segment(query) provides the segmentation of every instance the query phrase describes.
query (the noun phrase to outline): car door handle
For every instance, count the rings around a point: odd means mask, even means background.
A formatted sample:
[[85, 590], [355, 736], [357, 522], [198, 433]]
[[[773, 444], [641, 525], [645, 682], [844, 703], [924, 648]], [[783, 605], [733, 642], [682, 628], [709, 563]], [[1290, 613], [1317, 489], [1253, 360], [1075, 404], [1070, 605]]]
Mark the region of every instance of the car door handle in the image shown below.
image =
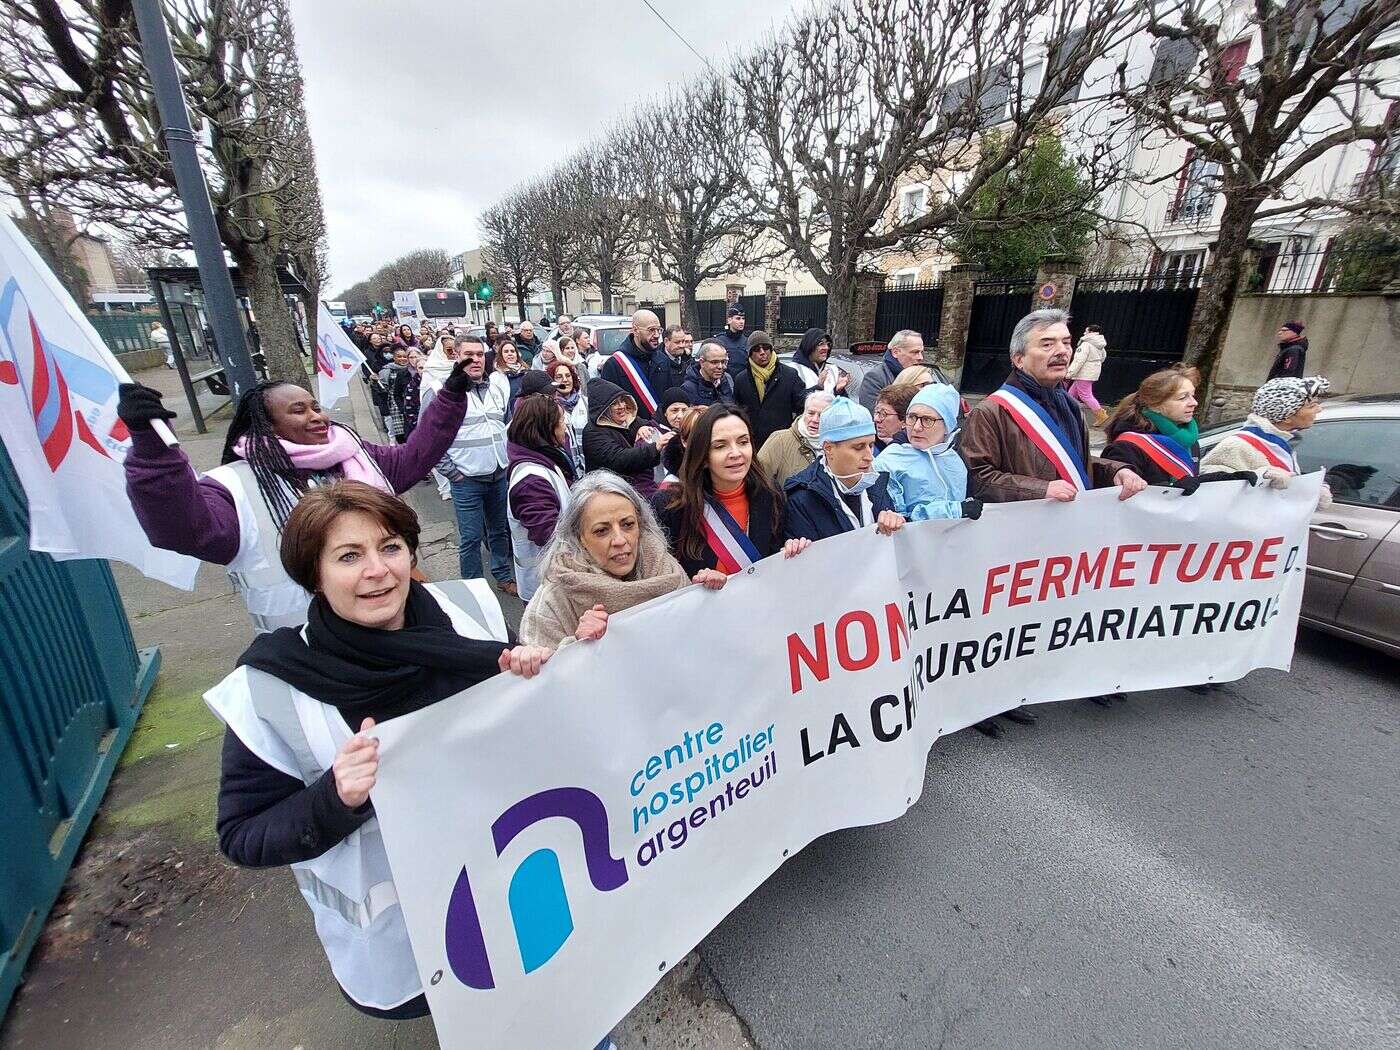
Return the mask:
[[1316, 533], [1333, 538], [1360, 539], [1368, 539], [1367, 533], [1350, 529], [1340, 525], [1331, 523], [1311, 524], [1309, 529]]

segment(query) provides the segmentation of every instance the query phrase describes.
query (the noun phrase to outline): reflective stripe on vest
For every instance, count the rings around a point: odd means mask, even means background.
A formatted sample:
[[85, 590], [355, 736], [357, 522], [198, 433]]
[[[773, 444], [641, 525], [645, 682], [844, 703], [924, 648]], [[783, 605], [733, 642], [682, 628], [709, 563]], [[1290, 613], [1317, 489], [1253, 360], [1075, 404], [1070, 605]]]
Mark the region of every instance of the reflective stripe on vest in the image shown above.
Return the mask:
[[530, 538], [526, 527], [519, 521], [509, 503], [509, 492], [522, 478], [533, 477], [543, 479], [551, 485], [558, 501], [561, 515], [569, 500], [569, 486], [564, 474], [556, 468], [547, 468], [534, 462], [519, 462], [512, 468], [508, 483], [507, 516], [512, 542], [512, 554], [515, 570], [515, 578], [520, 598], [528, 602], [539, 586], [539, 569], [543, 548], [536, 546]]
[[[318, 934], [338, 983], [355, 1002], [378, 1009], [393, 1009], [421, 993], [422, 989], [377, 818], [371, 818], [352, 834], [314, 859], [291, 865], [298, 887], [312, 912]], [[332, 765], [336, 752], [354, 733], [338, 710], [310, 697], [266, 673], [242, 666], [204, 695], [211, 709], [261, 761], [312, 786]], [[476, 639], [508, 639], [504, 617], [486, 581], [476, 580], [431, 584], [426, 587], [447, 613], [458, 635]]]

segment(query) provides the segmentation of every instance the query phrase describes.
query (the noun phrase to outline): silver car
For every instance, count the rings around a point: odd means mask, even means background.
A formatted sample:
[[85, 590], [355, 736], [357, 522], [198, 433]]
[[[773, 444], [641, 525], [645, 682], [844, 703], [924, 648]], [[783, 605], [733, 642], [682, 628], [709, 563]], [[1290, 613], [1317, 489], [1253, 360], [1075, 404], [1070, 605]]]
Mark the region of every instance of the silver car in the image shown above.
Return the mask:
[[[1301, 617], [1305, 624], [1400, 657], [1400, 394], [1342, 396], [1325, 401], [1312, 427], [1300, 433], [1294, 449], [1303, 472], [1323, 469], [1334, 503], [1313, 513], [1309, 557]], [[1203, 452], [1243, 421], [1206, 430], [1200, 439]]]

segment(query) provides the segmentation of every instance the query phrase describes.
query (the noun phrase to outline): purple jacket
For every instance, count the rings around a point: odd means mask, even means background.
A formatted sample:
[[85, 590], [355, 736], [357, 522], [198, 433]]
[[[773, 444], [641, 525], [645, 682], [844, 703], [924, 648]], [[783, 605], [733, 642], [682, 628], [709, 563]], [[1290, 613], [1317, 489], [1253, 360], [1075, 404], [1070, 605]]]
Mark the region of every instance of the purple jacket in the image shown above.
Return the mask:
[[[554, 488], [546, 480], [536, 477], [527, 477], [509, 491], [508, 500], [510, 511], [525, 528], [531, 542], [538, 547], [544, 547], [552, 537], [562, 508]], [[570, 485], [575, 479], [570, 457], [561, 450], [557, 459], [543, 452], [507, 441], [508, 472], [521, 462], [528, 462], [562, 471]]]
[[[124, 462], [128, 494], [139, 522], [153, 546], [227, 566], [238, 553], [241, 535], [232, 494], [216, 481], [198, 478], [185, 453], [177, 447], [167, 447], [152, 429], [143, 429], [132, 433], [132, 447]], [[400, 447], [365, 443], [366, 452], [373, 458], [396, 493], [403, 493], [425, 477], [450, 446], [462, 423], [467, 405], [465, 396], [442, 390], [430, 404], [410, 438]]]

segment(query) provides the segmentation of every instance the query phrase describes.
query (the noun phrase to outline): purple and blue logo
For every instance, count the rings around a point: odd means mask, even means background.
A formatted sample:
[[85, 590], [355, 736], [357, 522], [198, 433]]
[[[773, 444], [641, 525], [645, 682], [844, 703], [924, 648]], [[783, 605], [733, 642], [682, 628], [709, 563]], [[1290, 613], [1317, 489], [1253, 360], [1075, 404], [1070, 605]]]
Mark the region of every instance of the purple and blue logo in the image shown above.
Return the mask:
[[[571, 821], [580, 829], [585, 866], [594, 889], [601, 892], [613, 891], [628, 882], [626, 861], [612, 857], [606, 809], [598, 796], [580, 787], [560, 787], [538, 792], [510, 806], [492, 825], [493, 842], [498, 857], [520, 833], [538, 823], [556, 817]], [[557, 852], [543, 847], [521, 860], [510, 880], [507, 898], [523, 969], [528, 974], [540, 968], [556, 955], [573, 932], [574, 924]], [[457, 879], [447, 909], [445, 937], [448, 962], [453, 973], [465, 986], [485, 990], [496, 987], [476, 904], [465, 866]]]

